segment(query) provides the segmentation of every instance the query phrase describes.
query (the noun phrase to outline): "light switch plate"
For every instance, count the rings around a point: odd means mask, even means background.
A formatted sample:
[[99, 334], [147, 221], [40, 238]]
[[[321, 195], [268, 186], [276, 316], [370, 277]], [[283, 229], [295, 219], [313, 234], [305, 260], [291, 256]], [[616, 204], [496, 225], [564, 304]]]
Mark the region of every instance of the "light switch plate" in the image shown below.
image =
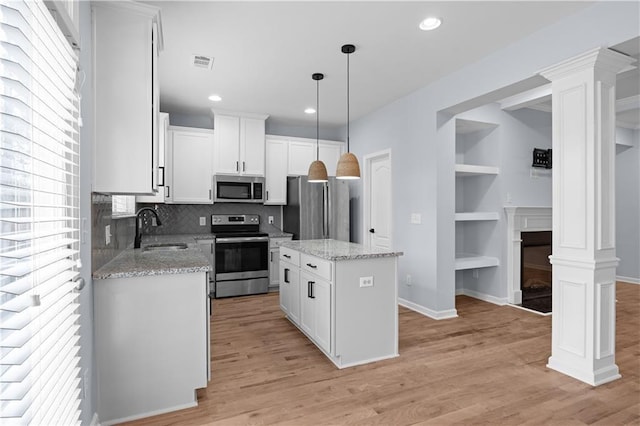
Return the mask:
[[412, 213], [411, 216], [410, 222], [413, 224], [421, 224], [421, 214], [417, 213]]
[[206, 226], [206, 217], [199, 217], [199, 225], [202, 226]]
[[106, 225], [105, 228], [105, 245], [109, 245], [111, 241], [111, 238], [110, 225]]
[[369, 276], [367, 277], [360, 277], [360, 287], [373, 287], [373, 281], [374, 283], [373, 276]]

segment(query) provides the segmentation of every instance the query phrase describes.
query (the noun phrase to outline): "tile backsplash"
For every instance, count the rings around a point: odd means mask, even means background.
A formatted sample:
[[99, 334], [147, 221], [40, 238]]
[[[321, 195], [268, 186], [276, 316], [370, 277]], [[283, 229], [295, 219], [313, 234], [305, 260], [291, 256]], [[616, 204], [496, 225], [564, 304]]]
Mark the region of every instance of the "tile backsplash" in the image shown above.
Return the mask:
[[[128, 246], [132, 244], [135, 234], [135, 221], [133, 217], [123, 218], [112, 218], [112, 199], [111, 195], [96, 193], [92, 193], [92, 236], [91, 240], [92, 246], [92, 272], [97, 270], [113, 259]], [[106, 245], [106, 227], [110, 226], [110, 243]]]
[[[279, 226], [281, 219], [281, 206], [266, 206], [261, 204], [239, 203], [219, 203], [211, 205], [164, 204], [138, 203], [137, 208], [147, 207], [156, 208], [162, 224], [161, 226], [153, 226], [149, 223], [145, 223], [143, 227], [143, 234], [148, 235], [184, 234], [211, 233], [211, 214], [260, 214], [261, 228], [267, 228], [268, 216], [274, 216], [274, 225]], [[200, 217], [205, 217], [205, 226], [200, 226]]]

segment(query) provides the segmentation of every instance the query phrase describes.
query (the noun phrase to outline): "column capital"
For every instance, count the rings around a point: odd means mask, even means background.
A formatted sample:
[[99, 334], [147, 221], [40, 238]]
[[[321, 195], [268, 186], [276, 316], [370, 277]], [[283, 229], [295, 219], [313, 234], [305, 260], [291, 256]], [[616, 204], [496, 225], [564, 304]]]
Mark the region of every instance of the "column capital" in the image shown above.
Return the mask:
[[541, 70], [537, 73], [551, 81], [561, 79], [583, 70], [599, 68], [616, 74], [624, 70], [629, 69], [636, 59], [603, 47], [598, 47], [549, 67]]

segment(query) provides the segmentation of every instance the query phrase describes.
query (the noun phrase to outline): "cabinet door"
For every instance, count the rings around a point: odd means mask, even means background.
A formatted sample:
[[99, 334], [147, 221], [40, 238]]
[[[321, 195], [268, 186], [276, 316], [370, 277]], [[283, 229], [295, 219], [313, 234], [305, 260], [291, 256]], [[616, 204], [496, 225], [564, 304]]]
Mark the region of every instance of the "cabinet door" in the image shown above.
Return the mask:
[[265, 172], [265, 120], [261, 119], [242, 117], [240, 121], [240, 172], [244, 175], [251, 175], [264, 176]]
[[315, 317], [314, 322], [314, 328], [312, 336], [318, 345], [328, 353], [331, 353], [331, 284], [323, 280], [316, 280], [312, 287], [312, 294], [315, 305], [314, 313]]
[[344, 150], [344, 144], [339, 143], [323, 142], [321, 141], [319, 144], [319, 156], [320, 160], [324, 162], [329, 176], [336, 176], [336, 169], [338, 161]]
[[114, 2], [93, 2], [92, 7], [93, 51], [94, 111], [93, 191], [120, 194], [154, 194], [154, 147], [155, 108], [153, 95], [156, 58], [153, 36], [153, 22], [159, 9], [141, 6], [139, 11], [133, 11]]
[[300, 276], [300, 326], [303, 331], [313, 338], [314, 334], [316, 317], [315, 310], [316, 305], [312, 295], [313, 287], [317, 280], [317, 278], [310, 274], [301, 271]]
[[285, 205], [287, 197], [287, 170], [288, 144], [287, 140], [267, 139], [266, 146], [266, 168], [265, 179], [266, 185], [265, 200], [264, 205]]
[[204, 130], [170, 130], [171, 184], [167, 190], [171, 202], [176, 203], [207, 204], [212, 203], [212, 171], [213, 137], [212, 132]]
[[279, 256], [279, 252], [280, 252], [279, 248], [270, 248], [270, 253], [269, 276], [269, 289], [277, 289], [279, 285], [280, 280], [279, 279], [279, 262], [280, 264]]
[[135, 201], [142, 203], [165, 203], [165, 187], [166, 171], [165, 150], [168, 150], [168, 140], [169, 114], [165, 113], [159, 113], [158, 154], [158, 168], [157, 179], [159, 186], [158, 191], [155, 195], [145, 196], [137, 196]]
[[215, 134], [214, 138], [215, 142], [214, 163], [214, 173], [227, 174], [239, 174], [241, 170], [239, 161], [240, 149], [240, 117], [216, 114], [214, 120], [214, 130]]
[[279, 271], [280, 269], [280, 302], [281, 308], [287, 315], [291, 321], [298, 325], [300, 322], [300, 276], [298, 267], [287, 262], [280, 262]]
[[288, 171], [288, 175], [307, 175], [310, 164], [316, 159], [316, 147], [315, 143], [299, 141], [289, 141]]

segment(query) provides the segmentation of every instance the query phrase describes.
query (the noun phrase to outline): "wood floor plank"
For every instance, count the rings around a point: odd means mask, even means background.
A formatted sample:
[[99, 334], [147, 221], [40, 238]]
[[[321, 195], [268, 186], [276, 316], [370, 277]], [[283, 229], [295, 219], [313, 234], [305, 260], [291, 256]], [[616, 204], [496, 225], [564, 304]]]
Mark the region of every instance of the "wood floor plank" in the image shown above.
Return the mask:
[[506, 306], [498, 306], [464, 296], [455, 298], [459, 318], [437, 321], [399, 307], [399, 357], [371, 364], [339, 370], [280, 313], [277, 294], [215, 300], [211, 326], [212, 380], [207, 388], [198, 391], [198, 407], [135, 421], [131, 425], [335, 425], [339, 424], [428, 425], [466, 424], [535, 425], [640, 425], [640, 285], [617, 283], [616, 361], [623, 378], [595, 388], [545, 367], [551, 350], [551, 318]]

